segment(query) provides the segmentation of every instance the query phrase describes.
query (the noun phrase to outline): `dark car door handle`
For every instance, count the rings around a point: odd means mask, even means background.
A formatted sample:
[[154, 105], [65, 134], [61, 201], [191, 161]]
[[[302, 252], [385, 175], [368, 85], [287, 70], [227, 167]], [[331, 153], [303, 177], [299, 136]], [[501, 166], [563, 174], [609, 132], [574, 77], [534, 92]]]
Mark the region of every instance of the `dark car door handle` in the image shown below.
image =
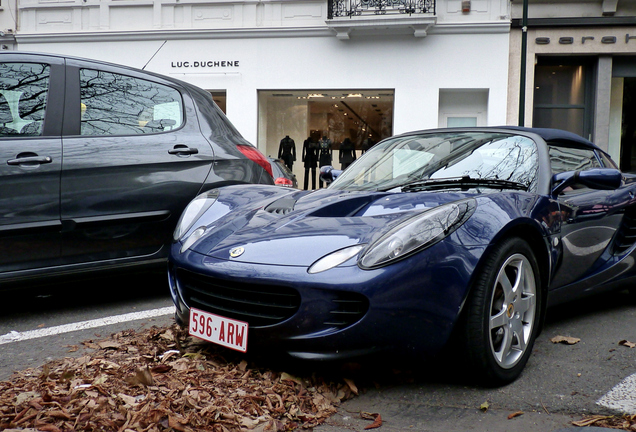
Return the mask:
[[184, 155], [198, 154], [198, 150], [197, 148], [193, 148], [183, 145], [176, 145], [174, 148], [168, 151], [169, 154]]
[[30, 165], [43, 164], [47, 164], [52, 162], [52, 158], [47, 156], [31, 156], [19, 157], [19, 154], [17, 158], [8, 160], [6, 164], [14, 166], [17, 165], [22, 165], [26, 164]]

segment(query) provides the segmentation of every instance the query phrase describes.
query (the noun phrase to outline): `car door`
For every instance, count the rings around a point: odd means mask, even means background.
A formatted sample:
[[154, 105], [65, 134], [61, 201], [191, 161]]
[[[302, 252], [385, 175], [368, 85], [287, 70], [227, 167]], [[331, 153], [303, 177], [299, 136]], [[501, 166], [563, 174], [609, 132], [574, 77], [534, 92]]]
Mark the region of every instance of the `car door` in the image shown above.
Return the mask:
[[62, 254], [65, 262], [79, 262], [130, 259], [162, 259], [167, 253], [164, 247], [170, 240], [177, 221], [188, 202], [196, 196], [210, 171], [213, 158], [212, 148], [200, 133], [194, 113], [194, 106], [187, 92], [170, 82], [130, 70], [69, 60], [67, 95], [71, 95], [66, 104], [75, 108], [64, 123], [69, 126], [63, 142], [63, 167], [61, 183], [61, 215], [63, 227]]
[[0, 56], [0, 278], [8, 278], [9, 273], [45, 267], [56, 263], [60, 255], [60, 208], [61, 130], [64, 95], [64, 59], [55, 57], [30, 55], [11, 54]]
[[[594, 190], [581, 185], [575, 185], [571, 188], [568, 188], [557, 197], [562, 217], [561, 235], [562, 251], [562, 259], [551, 286], [557, 288], [579, 280], [592, 272], [611, 256], [608, 252], [612, 247], [612, 242], [625, 214], [622, 210], [630, 199], [628, 191]], [[580, 171], [593, 168], [600, 168], [601, 164], [592, 149], [559, 146], [551, 145], [549, 149], [553, 173], [568, 171]]]

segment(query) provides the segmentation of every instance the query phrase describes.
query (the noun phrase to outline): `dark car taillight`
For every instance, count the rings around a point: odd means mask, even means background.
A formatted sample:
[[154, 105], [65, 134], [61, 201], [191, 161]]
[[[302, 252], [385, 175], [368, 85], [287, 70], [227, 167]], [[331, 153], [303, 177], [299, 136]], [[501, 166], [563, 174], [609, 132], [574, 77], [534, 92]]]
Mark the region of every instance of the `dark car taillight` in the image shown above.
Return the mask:
[[279, 177], [275, 179], [275, 184], [277, 185], [289, 187], [293, 187], [293, 183], [291, 180], [284, 177]]
[[269, 175], [273, 177], [273, 174], [271, 166], [269, 162], [261, 152], [257, 149], [253, 147], [245, 145], [237, 145], [237, 147], [245, 156], [259, 165], [265, 169], [269, 174]]

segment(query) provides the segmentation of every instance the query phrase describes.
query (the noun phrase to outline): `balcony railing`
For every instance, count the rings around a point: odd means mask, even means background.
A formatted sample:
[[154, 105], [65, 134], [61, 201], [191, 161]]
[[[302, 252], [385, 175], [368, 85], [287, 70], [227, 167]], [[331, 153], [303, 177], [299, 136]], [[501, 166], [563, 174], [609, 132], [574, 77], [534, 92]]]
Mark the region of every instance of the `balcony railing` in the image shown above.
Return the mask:
[[435, 14], [435, 0], [328, 0], [328, 19], [347, 17], [375, 15], [422, 14]]

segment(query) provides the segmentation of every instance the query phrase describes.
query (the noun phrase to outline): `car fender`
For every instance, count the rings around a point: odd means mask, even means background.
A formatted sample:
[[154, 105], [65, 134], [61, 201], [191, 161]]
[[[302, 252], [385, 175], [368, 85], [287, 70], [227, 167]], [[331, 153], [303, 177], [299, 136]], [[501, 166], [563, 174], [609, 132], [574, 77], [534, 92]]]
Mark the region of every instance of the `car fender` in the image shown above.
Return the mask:
[[[481, 240], [486, 243], [476, 265], [460, 309], [460, 317], [463, 312], [465, 303], [469, 296], [476, 277], [483, 267], [484, 260], [489, 256], [494, 246], [498, 244], [503, 238], [518, 237], [528, 242], [534, 253], [539, 266], [541, 285], [542, 292], [547, 293], [552, 272], [559, 257], [558, 247], [554, 247], [551, 238], [559, 232], [560, 223], [558, 219], [549, 216], [558, 210], [558, 205], [551, 200], [532, 194], [518, 193], [492, 194], [477, 198], [478, 206], [487, 207], [487, 212], [479, 211], [458, 231], [458, 235], [468, 232], [476, 232], [481, 229], [487, 224], [488, 228], [486, 235], [482, 235]], [[546, 299], [548, 295], [543, 295], [544, 300], [541, 309], [543, 313], [547, 305]]]

